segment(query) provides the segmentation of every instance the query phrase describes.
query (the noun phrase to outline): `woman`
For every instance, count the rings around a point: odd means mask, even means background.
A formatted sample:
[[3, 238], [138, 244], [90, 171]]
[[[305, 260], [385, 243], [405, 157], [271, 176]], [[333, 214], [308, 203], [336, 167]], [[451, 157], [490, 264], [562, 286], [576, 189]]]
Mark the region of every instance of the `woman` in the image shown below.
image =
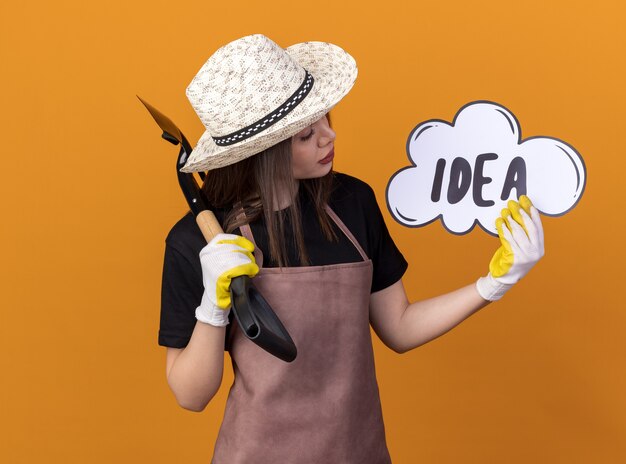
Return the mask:
[[[222, 379], [224, 343], [231, 353], [235, 375], [213, 459], [215, 463], [279, 462], [300, 463], [389, 463], [374, 367], [369, 323], [384, 343], [396, 352], [404, 352], [438, 337], [508, 290], [543, 254], [543, 235], [539, 216], [526, 197], [511, 203], [497, 223], [502, 245], [492, 260], [488, 276], [451, 293], [409, 305], [401, 279], [408, 265], [389, 235], [371, 188], [356, 178], [332, 172], [335, 136], [326, 114], [352, 88], [357, 72], [353, 58], [332, 44], [314, 42], [295, 45], [284, 50], [260, 34], [239, 39], [219, 49], [200, 70], [186, 91], [206, 129], [183, 170], [190, 172], [208, 170], [203, 190], [225, 229], [206, 246], [191, 214], [179, 221], [168, 235], [163, 278], [163, 297], [159, 343], [167, 347], [167, 380], [181, 407], [201, 412], [217, 391]], [[233, 325], [225, 341], [229, 309], [228, 285], [232, 276], [245, 275], [255, 276], [253, 282], [283, 322], [298, 347], [298, 358], [292, 363], [282, 362], [256, 347]]]

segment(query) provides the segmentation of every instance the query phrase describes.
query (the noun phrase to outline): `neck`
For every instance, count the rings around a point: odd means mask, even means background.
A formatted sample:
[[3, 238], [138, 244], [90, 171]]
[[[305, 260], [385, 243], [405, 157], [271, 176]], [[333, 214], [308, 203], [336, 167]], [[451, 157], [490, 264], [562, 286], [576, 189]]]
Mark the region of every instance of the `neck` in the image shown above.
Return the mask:
[[297, 196], [299, 188], [299, 182], [297, 179], [295, 182], [295, 187], [292, 192], [291, 189], [287, 187], [277, 189], [275, 198], [274, 199], [274, 211], [282, 210], [288, 208], [295, 200]]

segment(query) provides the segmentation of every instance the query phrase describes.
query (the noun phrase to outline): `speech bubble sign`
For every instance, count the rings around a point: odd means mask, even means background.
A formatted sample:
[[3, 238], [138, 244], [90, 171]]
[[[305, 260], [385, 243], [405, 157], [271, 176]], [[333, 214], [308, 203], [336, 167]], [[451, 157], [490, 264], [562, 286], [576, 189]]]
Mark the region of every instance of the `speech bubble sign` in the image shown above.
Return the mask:
[[396, 221], [408, 227], [422, 227], [438, 219], [449, 232], [460, 235], [470, 232], [477, 224], [490, 235], [497, 235], [494, 222], [509, 199], [516, 199], [523, 194], [528, 195], [538, 210], [546, 216], [560, 216], [568, 212], [578, 203], [585, 189], [587, 175], [583, 159], [571, 145], [554, 137], [536, 136], [522, 140], [520, 126], [516, 117], [502, 105], [488, 101], [476, 101], [463, 106], [457, 113], [452, 122], [434, 119], [418, 124], [411, 132], [407, 141], [406, 150], [411, 165], [398, 171], [391, 177], [386, 190], [387, 206]]

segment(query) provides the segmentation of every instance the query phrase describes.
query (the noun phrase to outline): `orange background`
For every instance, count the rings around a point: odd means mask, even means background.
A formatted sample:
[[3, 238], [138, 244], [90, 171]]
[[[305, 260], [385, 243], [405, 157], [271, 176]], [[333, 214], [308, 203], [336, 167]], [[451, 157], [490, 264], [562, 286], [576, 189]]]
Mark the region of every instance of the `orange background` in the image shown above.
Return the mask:
[[567, 141], [583, 155], [588, 171], [587, 189], [577, 208], [561, 218], [544, 218], [547, 256], [503, 301], [490, 306], [444, 337], [400, 357], [376, 342], [377, 368], [390, 450], [396, 463], [590, 463], [626, 463], [626, 391], [623, 294], [624, 218], [617, 205], [626, 167], [623, 139], [626, 76], [624, 60], [624, 8], [620, 1], [432, 2], [247, 2], [135, 1], [87, 2], [61, 0], [53, 2], [3, 2], [0, 8], [2, 168], [0, 186], [2, 213], [1, 305], [0, 462], [12, 463], [209, 462], [231, 377], [228, 371], [221, 392], [201, 415], [179, 408], [165, 381], [165, 349], [157, 345], [161, 270], [165, 234], [187, 209], [173, 173], [177, 149], [160, 139], [160, 131], [134, 96], [138, 93], [174, 120], [194, 144], [203, 128], [184, 96], [185, 87], [211, 53], [226, 42], [250, 33], [262, 32], [284, 46], [307, 40], [331, 41], [345, 48], [356, 58], [360, 71], [356, 86], [332, 114], [337, 134], [336, 169], [365, 179], [375, 189], [392, 234], [411, 265], [404, 281], [412, 300], [432, 296], [464, 285], [483, 275], [498, 241], [478, 230], [461, 237], [448, 234], [438, 222], [419, 229], [402, 228], [386, 212], [384, 194], [389, 177], [406, 164], [405, 139], [416, 124], [433, 117], [450, 120], [462, 105], [477, 99], [493, 100], [509, 108], [520, 121], [523, 136], [548, 135]]

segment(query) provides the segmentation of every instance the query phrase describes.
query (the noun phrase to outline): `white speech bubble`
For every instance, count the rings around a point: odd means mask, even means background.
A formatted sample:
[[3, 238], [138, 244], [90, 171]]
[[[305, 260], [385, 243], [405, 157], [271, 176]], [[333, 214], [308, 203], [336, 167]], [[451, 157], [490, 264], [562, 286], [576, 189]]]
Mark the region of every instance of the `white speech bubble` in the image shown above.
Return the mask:
[[532, 137], [522, 140], [520, 126], [514, 115], [503, 106], [489, 101], [476, 101], [462, 107], [451, 123], [441, 120], [430, 120], [417, 125], [409, 135], [406, 148], [412, 166], [401, 169], [392, 176], [388, 184], [386, 194], [388, 207], [396, 221], [408, 227], [422, 227], [438, 219], [449, 232], [460, 235], [470, 232], [476, 224], [490, 234], [497, 235], [494, 222], [509, 199], [516, 199], [522, 194], [527, 194], [541, 214], [558, 217], [572, 209], [582, 197], [586, 182], [586, 169], [582, 158], [571, 145], [552, 137]]

